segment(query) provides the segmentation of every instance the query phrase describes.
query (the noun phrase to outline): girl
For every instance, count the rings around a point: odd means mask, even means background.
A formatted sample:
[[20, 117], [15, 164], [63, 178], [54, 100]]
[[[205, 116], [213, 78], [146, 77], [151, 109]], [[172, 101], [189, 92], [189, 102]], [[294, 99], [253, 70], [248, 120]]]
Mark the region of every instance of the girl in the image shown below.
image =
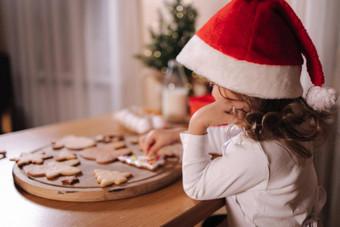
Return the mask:
[[[193, 199], [206, 200], [226, 197], [229, 226], [300, 226], [318, 222], [313, 217], [318, 214], [325, 201], [325, 196], [318, 186], [312, 158], [314, 141], [324, 138], [327, 127], [326, 120], [329, 115], [329, 108], [336, 102], [336, 94], [334, 90], [321, 86], [324, 82], [321, 65], [314, 46], [301, 22], [286, 2], [282, 0], [233, 0], [209, 20], [186, 45], [177, 58], [180, 63], [211, 81], [213, 87], [212, 94], [216, 101], [196, 112], [190, 121], [188, 131], [180, 133], [180, 138], [183, 145], [183, 186], [186, 193]], [[158, 148], [171, 142], [179, 141], [179, 129], [174, 129], [164, 138], [165, 131], [152, 132], [141, 139], [141, 144], [145, 152], [155, 152]], [[303, 62], [301, 54], [306, 58], [308, 72], [315, 87], [310, 88], [305, 101], [302, 97], [302, 88], [300, 82], [301, 66]], [[211, 160], [209, 153], [221, 153], [221, 157]], [[228, 126], [211, 127], [224, 124]]]

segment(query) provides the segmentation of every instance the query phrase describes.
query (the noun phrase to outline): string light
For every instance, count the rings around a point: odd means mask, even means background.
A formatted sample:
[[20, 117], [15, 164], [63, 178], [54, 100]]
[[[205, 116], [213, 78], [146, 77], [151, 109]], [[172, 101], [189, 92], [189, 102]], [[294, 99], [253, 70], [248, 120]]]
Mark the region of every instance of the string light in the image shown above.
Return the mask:
[[172, 35], [173, 38], [177, 39], [179, 36], [180, 35], [176, 32], [173, 32]]
[[161, 52], [160, 51], [156, 51], [153, 53], [154, 57], [159, 58], [161, 56]]
[[144, 51], [144, 54], [146, 57], [150, 57], [152, 55], [152, 51], [151, 51], [147, 49], [147, 50]]
[[181, 12], [178, 12], [176, 15], [176, 17], [181, 18], [185, 15]]
[[178, 5], [176, 8], [177, 11], [182, 12], [183, 10], [183, 6], [182, 5]]

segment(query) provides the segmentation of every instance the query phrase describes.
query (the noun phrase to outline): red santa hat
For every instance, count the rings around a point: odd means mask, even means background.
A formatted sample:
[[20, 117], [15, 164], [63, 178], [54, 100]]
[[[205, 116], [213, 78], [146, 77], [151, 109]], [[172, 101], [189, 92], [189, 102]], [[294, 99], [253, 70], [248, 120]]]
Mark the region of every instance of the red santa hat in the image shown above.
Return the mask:
[[320, 111], [327, 110], [335, 103], [337, 96], [335, 90], [321, 86], [324, 82], [322, 67], [315, 47], [302, 23], [288, 4], [283, 0], [233, 0], [212, 17], [185, 46], [177, 57], [177, 61], [188, 68], [221, 86], [237, 92], [256, 97], [267, 99], [283, 99], [300, 97], [303, 91], [300, 81], [301, 70], [304, 56], [307, 62], [307, 69], [314, 87], [307, 94], [307, 103], [316, 110]]

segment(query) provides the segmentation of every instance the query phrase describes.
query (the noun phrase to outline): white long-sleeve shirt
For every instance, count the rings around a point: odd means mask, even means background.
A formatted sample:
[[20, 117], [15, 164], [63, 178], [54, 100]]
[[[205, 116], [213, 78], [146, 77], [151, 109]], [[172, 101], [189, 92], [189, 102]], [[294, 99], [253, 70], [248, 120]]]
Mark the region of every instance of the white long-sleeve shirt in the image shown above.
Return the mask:
[[[183, 145], [183, 183], [185, 192], [193, 199], [206, 200], [226, 197], [229, 224], [234, 227], [239, 226], [300, 226], [307, 216], [311, 213], [317, 190], [317, 179], [313, 164], [312, 158], [300, 160], [285, 147], [277, 141], [258, 142], [246, 136], [244, 132], [235, 126], [231, 127], [228, 134], [228, 126], [209, 128], [207, 135], [192, 135], [186, 132], [180, 134]], [[221, 157], [211, 160], [209, 153], [221, 153]]]

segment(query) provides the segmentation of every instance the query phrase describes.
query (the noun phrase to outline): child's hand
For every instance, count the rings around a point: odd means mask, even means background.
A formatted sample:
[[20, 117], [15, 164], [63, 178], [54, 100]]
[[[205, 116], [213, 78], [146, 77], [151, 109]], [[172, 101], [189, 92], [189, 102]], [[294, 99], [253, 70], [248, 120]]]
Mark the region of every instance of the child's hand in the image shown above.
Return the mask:
[[207, 128], [210, 126], [225, 124], [229, 124], [235, 122], [236, 118], [237, 111], [242, 111], [249, 112], [249, 106], [246, 102], [242, 101], [223, 99], [214, 102], [198, 110], [192, 117], [189, 124], [189, 133], [196, 135], [202, 135], [207, 133]]
[[179, 137], [180, 132], [187, 130], [186, 128], [175, 128], [171, 129], [161, 129], [153, 130], [139, 138], [139, 144], [145, 155], [146, 154], [151, 153], [151, 154], [155, 154], [161, 148], [165, 146], [180, 142], [180, 135]]

